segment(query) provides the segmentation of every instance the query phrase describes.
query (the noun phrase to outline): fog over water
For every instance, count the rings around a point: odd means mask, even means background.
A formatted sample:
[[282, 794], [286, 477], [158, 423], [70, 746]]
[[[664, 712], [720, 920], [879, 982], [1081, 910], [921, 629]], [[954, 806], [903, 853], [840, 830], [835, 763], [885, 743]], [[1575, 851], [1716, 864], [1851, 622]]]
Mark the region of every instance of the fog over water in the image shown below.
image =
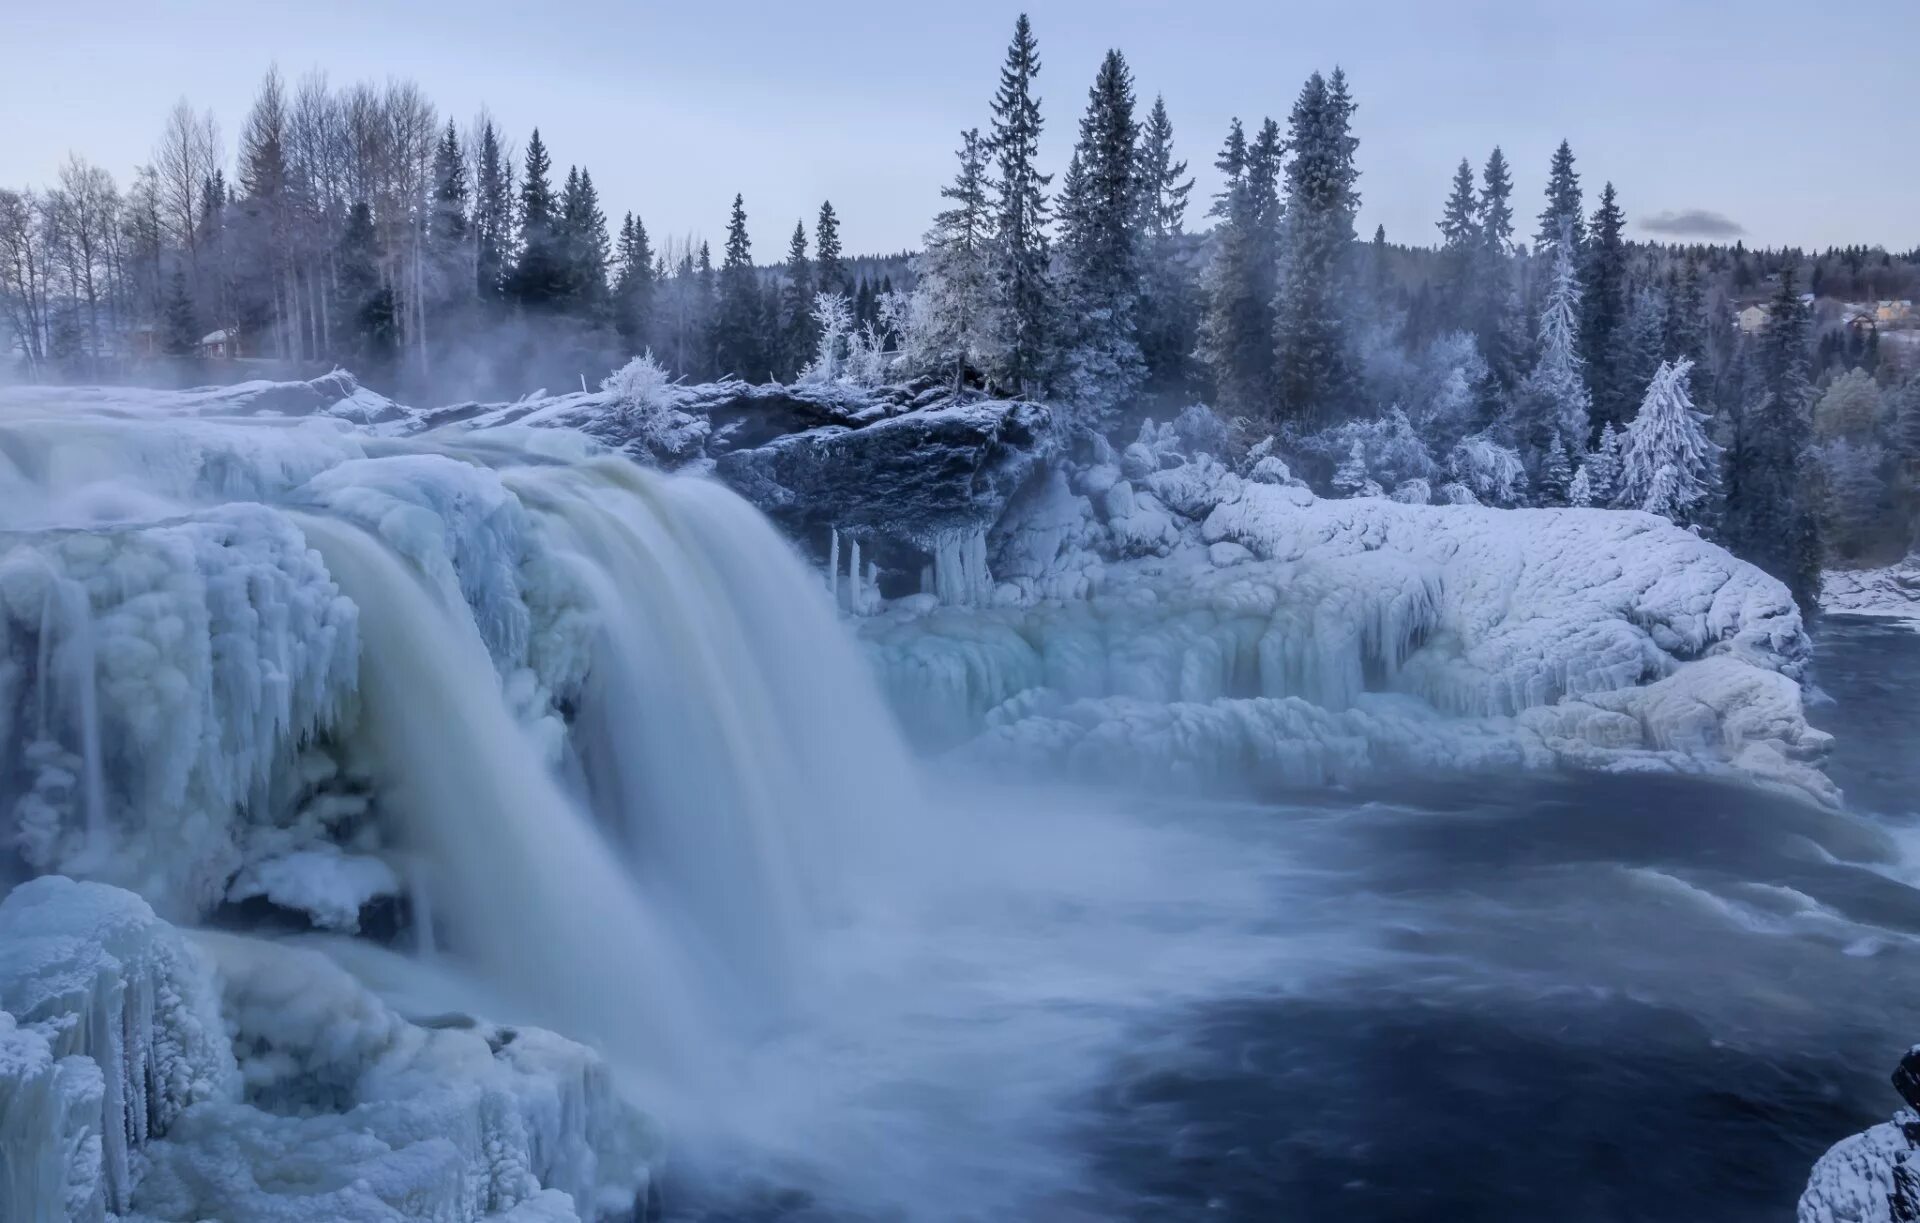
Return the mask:
[[1742, 788], [1674, 778], [1514, 777], [1229, 801], [1019, 790], [963, 793], [956, 801], [966, 841], [888, 928], [845, 931], [835, 1011], [746, 1053], [754, 1123], [710, 1143], [689, 1139], [668, 1188], [669, 1217], [693, 1219], [1032, 1218], [1727, 1219], [1784, 1216], [1824, 1148], [1891, 1111], [1885, 1072], [1913, 1037], [1920, 900], [1909, 883], [1912, 773], [1885, 733], [1913, 725], [1920, 639], [1901, 626], [1834, 620], [1820, 630], [1818, 722], [1838, 735], [1832, 773], [1855, 797], [1849, 811], [1828, 812]]

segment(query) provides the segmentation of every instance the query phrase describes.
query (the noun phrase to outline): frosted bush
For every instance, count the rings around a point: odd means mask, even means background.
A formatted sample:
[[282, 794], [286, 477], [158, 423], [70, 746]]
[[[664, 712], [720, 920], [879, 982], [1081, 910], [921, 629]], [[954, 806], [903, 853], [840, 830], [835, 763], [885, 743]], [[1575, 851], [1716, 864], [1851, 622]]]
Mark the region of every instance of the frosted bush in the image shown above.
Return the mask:
[[1393, 489], [1391, 496], [1393, 500], [1404, 504], [1421, 505], [1429, 504], [1432, 499], [1432, 490], [1428, 481], [1420, 478], [1414, 478], [1403, 482]]
[[611, 394], [623, 423], [643, 440], [652, 440], [667, 428], [673, 379], [648, 351], [614, 372], [602, 382], [602, 390]]
[[1171, 425], [1186, 455], [1210, 454], [1222, 460], [1230, 459], [1232, 450], [1230, 432], [1226, 423], [1206, 405], [1196, 403], [1182, 410], [1173, 420]]
[[1449, 455], [1447, 467], [1455, 482], [1471, 490], [1480, 503], [1509, 506], [1518, 502], [1526, 487], [1526, 475], [1521, 459], [1515, 451], [1493, 441], [1484, 434], [1473, 434], [1458, 442]]

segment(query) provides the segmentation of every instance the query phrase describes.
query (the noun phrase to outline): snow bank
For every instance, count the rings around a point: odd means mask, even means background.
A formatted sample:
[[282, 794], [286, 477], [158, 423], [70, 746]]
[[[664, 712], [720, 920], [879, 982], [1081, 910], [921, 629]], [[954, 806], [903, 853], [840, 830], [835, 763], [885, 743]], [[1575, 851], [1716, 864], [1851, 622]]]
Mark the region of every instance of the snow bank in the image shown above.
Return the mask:
[[21, 1223], [116, 1216], [141, 1220], [367, 1220], [534, 1218], [563, 1220], [629, 1213], [647, 1190], [655, 1144], [642, 1121], [615, 1093], [605, 1063], [585, 1048], [541, 1030], [504, 1028], [456, 1015], [420, 1022], [404, 1020], [320, 952], [226, 935], [190, 942], [125, 890], [49, 876], [21, 885], [0, 906], [0, 1150], [0, 1217]]
[[988, 758], [1060, 764], [1089, 777], [1252, 776], [1284, 781], [1344, 780], [1382, 768], [1581, 767], [1727, 773], [1832, 801], [1838, 796], [1819, 770], [1828, 737], [1805, 724], [1797, 681], [1810, 652], [1797, 610], [1779, 582], [1659, 517], [1636, 513], [1408, 505], [1384, 499], [1317, 500], [1281, 472], [1243, 480], [1204, 456], [1191, 462], [1134, 445], [1117, 464], [1050, 474], [1022, 494], [993, 533], [996, 607], [974, 611], [906, 599], [862, 628], [897, 707], [922, 740]]

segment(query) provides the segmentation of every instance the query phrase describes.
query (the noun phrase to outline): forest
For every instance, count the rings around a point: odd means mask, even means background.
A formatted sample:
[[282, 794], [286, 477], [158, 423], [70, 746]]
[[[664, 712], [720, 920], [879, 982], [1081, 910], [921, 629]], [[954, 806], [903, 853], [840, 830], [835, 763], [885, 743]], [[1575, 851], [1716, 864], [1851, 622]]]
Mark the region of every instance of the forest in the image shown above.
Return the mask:
[[1040, 43], [1024, 15], [1016, 24], [982, 127], [959, 134], [954, 174], [918, 252], [856, 256], [843, 249], [840, 200], [755, 252], [746, 200], [735, 195], [722, 242], [655, 239], [638, 209], [611, 219], [586, 166], [555, 167], [537, 128], [519, 145], [484, 113], [463, 127], [408, 81], [335, 87], [317, 72], [294, 84], [269, 69], [230, 152], [218, 118], [182, 100], [166, 118], [152, 157], [125, 182], [76, 154], [51, 184], [0, 192], [0, 323], [17, 375], [32, 381], [204, 382], [343, 366], [373, 386], [421, 398], [509, 398], [598, 378], [638, 357], [669, 379], [908, 383], [1049, 402], [1079, 437], [1136, 429], [1143, 418], [1203, 412], [1238, 453], [1280, 456], [1321, 493], [1512, 505], [1642, 508], [1698, 530], [1784, 579], [1810, 608], [1821, 568], [1883, 563], [1907, 552], [1920, 499], [1920, 251], [1768, 249], [1637, 240], [1615, 184], [1585, 185], [1570, 143], [1561, 142], [1531, 221], [1501, 148], [1460, 161], [1431, 235], [1360, 235], [1359, 103], [1343, 71], [1314, 72], [1280, 116], [1233, 122], [1214, 159], [1225, 186], [1199, 200], [1166, 103], [1139, 90], [1122, 52], [1109, 51], [1087, 91], [1064, 172], [1043, 174]]

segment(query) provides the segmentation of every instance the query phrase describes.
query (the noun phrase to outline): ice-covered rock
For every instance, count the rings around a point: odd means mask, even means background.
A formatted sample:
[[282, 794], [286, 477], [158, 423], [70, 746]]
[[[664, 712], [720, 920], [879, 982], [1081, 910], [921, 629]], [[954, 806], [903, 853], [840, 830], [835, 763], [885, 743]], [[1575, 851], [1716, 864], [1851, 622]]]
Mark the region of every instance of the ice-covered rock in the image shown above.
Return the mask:
[[[1473, 768], [1517, 764], [1724, 773], [1831, 801], [1837, 796], [1820, 771], [1828, 737], [1806, 725], [1797, 683], [1810, 649], [1792, 599], [1777, 581], [1661, 518], [1629, 512], [1435, 507], [1373, 499], [1320, 501], [1290, 484], [1243, 480], [1207, 459], [1149, 473], [1146, 492], [1119, 478], [1093, 499], [1072, 497], [1072, 482], [1050, 483], [1046, 497], [1022, 498], [996, 530], [995, 559], [1036, 595], [1063, 576], [1101, 567], [1089, 597], [1061, 603], [1057, 594], [964, 616], [885, 615], [864, 628], [900, 712], [928, 742], [950, 746], [981, 734], [971, 752], [1058, 763], [1090, 775], [1284, 773], [1284, 781], [1348, 776], [1363, 768]], [[1083, 503], [1105, 518], [1106, 535], [1063, 529]]]
[[1883, 568], [1857, 570], [1827, 570], [1822, 574], [1821, 609], [1827, 613], [1869, 616], [1920, 622], [1920, 564], [1911, 559]]
[[734, 448], [716, 458], [716, 474], [794, 534], [823, 536], [830, 527], [925, 544], [951, 533], [985, 530], [1001, 517], [1012, 498], [1042, 467], [1055, 448], [1051, 414], [1042, 406], [1019, 402], [981, 401], [902, 414], [858, 428], [831, 426], [783, 436], [751, 448]]
[[1905, 1223], [1920, 1217], [1920, 1112], [1920, 1049], [1919, 1045], [1907, 1052], [1891, 1078], [1908, 1107], [1898, 1111], [1891, 1120], [1839, 1141], [1816, 1162], [1797, 1207], [1797, 1223]]
[[504, 1028], [456, 1015], [419, 1023], [404, 1019], [319, 951], [231, 936], [184, 937], [130, 892], [49, 875], [17, 887], [0, 906], [0, 1178], [0, 1215], [11, 1223], [116, 1218], [158, 1222], [208, 1219], [373, 1221], [496, 1219], [521, 1209], [556, 1221], [628, 1215], [647, 1192], [656, 1145], [644, 1121], [618, 1097], [605, 1064], [589, 1050], [541, 1030]]

